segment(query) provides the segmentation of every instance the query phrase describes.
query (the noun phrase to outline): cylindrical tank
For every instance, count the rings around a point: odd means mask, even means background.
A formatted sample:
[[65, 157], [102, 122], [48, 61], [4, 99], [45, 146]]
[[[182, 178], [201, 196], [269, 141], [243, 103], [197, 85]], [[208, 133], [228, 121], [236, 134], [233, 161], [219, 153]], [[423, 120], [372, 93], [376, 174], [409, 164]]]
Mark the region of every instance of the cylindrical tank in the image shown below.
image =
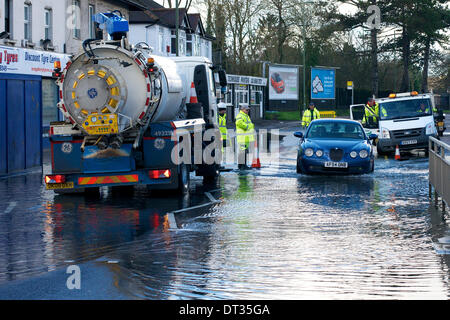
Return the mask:
[[[148, 53], [144, 50], [129, 51], [121, 47], [103, 43], [97, 45], [93, 44], [91, 49], [76, 56], [67, 64], [58, 83], [60, 91], [60, 101], [59, 106], [66, 118], [81, 129], [86, 134], [93, 134], [88, 130], [96, 121], [107, 126], [108, 122], [117, 121], [117, 132], [107, 132], [120, 134], [147, 125], [149, 121], [160, 121], [173, 120], [177, 114], [186, 102], [187, 94], [183, 80], [178, 72], [176, 63], [168, 58], [154, 56], [154, 73], [149, 70], [147, 63]], [[101, 134], [100, 130], [95, 134]]]

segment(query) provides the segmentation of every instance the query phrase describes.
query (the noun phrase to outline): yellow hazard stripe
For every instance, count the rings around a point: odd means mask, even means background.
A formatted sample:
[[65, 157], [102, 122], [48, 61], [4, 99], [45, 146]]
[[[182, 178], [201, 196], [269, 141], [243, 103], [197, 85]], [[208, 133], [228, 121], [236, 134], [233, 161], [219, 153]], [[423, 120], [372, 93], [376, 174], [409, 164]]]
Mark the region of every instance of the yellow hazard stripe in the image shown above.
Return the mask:
[[335, 118], [336, 116], [336, 112], [334, 111], [320, 111], [320, 117], [323, 118]]
[[110, 176], [88, 177], [80, 177], [78, 180], [78, 184], [81, 185], [104, 184], [108, 184], [121, 183], [139, 182], [139, 176], [136, 174], [132, 174], [130, 175], [122, 175]]

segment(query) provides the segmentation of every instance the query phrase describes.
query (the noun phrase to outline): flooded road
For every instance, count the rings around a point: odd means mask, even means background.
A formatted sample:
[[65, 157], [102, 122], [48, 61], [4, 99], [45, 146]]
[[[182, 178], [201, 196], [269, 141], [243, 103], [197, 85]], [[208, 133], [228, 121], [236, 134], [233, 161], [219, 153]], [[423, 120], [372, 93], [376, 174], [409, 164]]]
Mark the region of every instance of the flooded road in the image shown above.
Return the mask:
[[[176, 299], [450, 299], [450, 256], [437, 254], [432, 245], [440, 238], [450, 235], [448, 217], [437, 211], [428, 198], [428, 159], [420, 155], [404, 161], [382, 158], [376, 160], [374, 174], [343, 177], [296, 175], [295, 168], [297, 139], [288, 135], [281, 144], [280, 162], [241, 174], [234, 171], [222, 173], [217, 184], [204, 187], [200, 178], [194, 177], [190, 196], [176, 197], [139, 188], [132, 193], [102, 189], [100, 195], [91, 197], [54, 195], [42, 185], [42, 172], [37, 172], [0, 180], [0, 299], [17, 298], [42, 299], [47, 297], [65, 299], [77, 298]], [[64, 287], [66, 278], [61, 275], [68, 265], [79, 265], [82, 271], [82, 288], [77, 293]], [[61, 288], [57, 294], [38, 285], [56, 281]], [[199, 206], [192, 210], [178, 211], [193, 206]], [[50, 169], [44, 166], [44, 174]]]

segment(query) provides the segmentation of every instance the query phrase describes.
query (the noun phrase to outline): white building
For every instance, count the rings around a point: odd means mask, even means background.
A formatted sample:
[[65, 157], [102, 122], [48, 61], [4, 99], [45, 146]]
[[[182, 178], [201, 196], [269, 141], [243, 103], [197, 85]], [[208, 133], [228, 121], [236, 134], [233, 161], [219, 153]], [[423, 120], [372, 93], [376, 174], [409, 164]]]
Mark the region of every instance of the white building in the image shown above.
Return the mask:
[[[20, 47], [35, 48], [44, 48], [51, 51], [64, 52], [65, 34], [65, 28], [60, 27], [66, 25], [66, 5], [65, 1], [57, 0], [27, 0], [23, 1], [17, 0], [5, 0], [0, 2], [0, 31], [9, 33], [9, 39], [3, 39], [0, 43], [6, 45], [12, 45]], [[7, 37], [5, 33], [2, 38]]]
[[[153, 48], [156, 55], [171, 56], [176, 56], [176, 16], [175, 9], [171, 9], [162, 7], [158, 7], [153, 9], [145, 11], [130, 11], [130, 28], [129, 37], [130, 43], [135, 44], [143, 41]], [[204, 27], [199, 14], [187, 14], [186, 9], [180, 7], [178, 24], [179, 28], [179, 56], [204, 56], [212, 60], [212, 42], [214, 38], [206, 34]]]

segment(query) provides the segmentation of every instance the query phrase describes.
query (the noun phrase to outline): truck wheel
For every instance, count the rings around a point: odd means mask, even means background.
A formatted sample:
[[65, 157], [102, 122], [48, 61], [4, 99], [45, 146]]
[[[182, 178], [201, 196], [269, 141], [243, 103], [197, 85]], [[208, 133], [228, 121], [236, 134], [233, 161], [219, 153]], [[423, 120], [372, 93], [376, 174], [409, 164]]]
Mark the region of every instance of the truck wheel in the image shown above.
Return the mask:
[[219, 176], [220, 174], [220, 169], [219, 165], [215, 164], [211, 165], [204, 165], [203, 178], [203, 182], [207, 184], [210, 184], [215, 182]]
[[180, 167], [180, 172], [178, 176], [178, 187], [177, 191], [181, 194], [185, 194], [189, 193], [190, 185], [190, 173], [187, 165], [183, 163]]
[[379, 156], [389, 155], [387, 154], [389, 153], [382, 150], [382, 149], [377, 146], [377, 152]]

